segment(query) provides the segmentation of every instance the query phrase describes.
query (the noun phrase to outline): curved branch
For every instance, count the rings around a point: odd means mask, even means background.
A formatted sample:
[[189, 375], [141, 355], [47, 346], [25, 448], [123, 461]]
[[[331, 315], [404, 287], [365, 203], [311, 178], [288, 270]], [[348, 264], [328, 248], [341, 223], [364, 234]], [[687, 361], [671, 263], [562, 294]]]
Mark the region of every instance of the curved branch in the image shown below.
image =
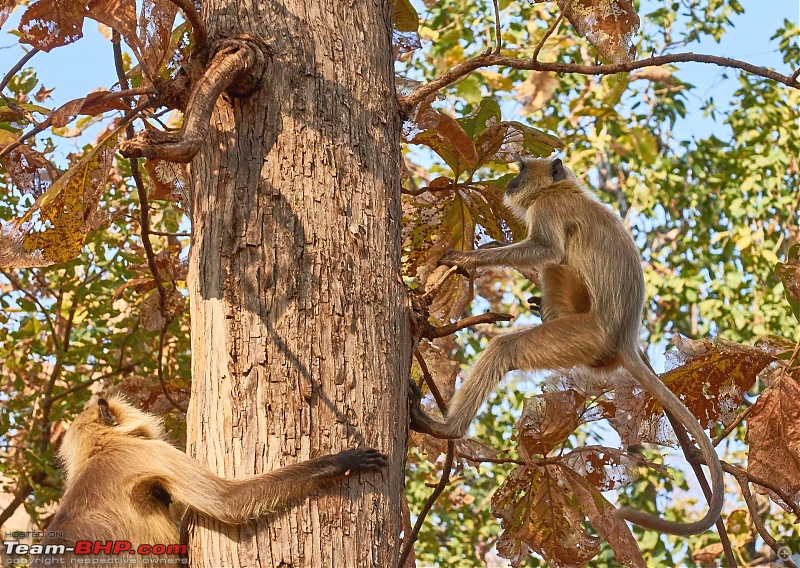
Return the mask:
[[674, 63], [689, 62], [705, 63], [737, 69], [784, 84], [793, 88], [800, 88], [797, 77], [790, 77], [769, 69], [731, 58], [696, 53], [688, 53], [660, 55], [637, 61], [605, 65], [594, 65], [554, 62], [544, 62], [494, 54], [483, 54], [462, 62], [432, 81], [419, 87], [407, 95], [398, 97], [398, 104], [402, 112], [408, 113], [425, 98], [451, 84], [476, 69], [493, 66], [509, 67], [514, 69], [590, 75], [609, 75], [632, 71], [637, 69]]
[[495, 323], [501, 321], [509, 321], [513, 319], [513, 315], [502, 313], [488, 312], [486, 313], [468, 317], [451, 324], [446, 325], [439, 327], [430, 326], [423, 335], [425, 337], [429, 339], [433, 339], [447, 336], [465, 328], [484, 323]]
[[767, 545], [775, 552], [776, 556], [782, 560], [783, 564], [791, 568], [798, 568], [790, 558], [781, 558], [780, 546], [772, 535], [766, 529], [758, 513], [758, 509], [749, 487], [749, 480], [746, 472], [731, 472], [740, 486], [743, 497], [750, 513], [751, 520], [755, 526], [757, 531]]
[[207, 34], [203, 23], [195, 8], [193, 0], [169, 0], [183, 12], [184, 16], [192, 28], [194, 44], [192, 50], [192, 55], [201, 59], [205, 58], [203, 54], [207, 51]]
[[39, 49], [35, 48], [27, 52], [6, 74], [0, 82], [0, 92], [4, 89], [16, 73], [34, 56], [39, 52]]
[[197, 153], [207, 137], [211, 114], [220, 94], [237, 82], [243, 80], [251, 86], [256, 83], [245, 76], [249, 73], [258, 74], [260, 80], [259, 63], [263, 69], [263, 55], [260, 48], [251, 42], [240, 39], [224, 40], [221, 48], [217, 51], [203, 76], [194, 87], [189, 99], [182, 129], [176, 133], [168, 133], [160, 131], [147, 131], [140, 135], [123, 143], [120, 148], [122, 155], [129, 157], [140, 157], [185, 163], [190, 162]]
[[[441, 478], [432, 492], [429, 496], [420, 512], [413, 528], [404, 538], [403, 548], [397, 566], [403, 568], [417, 538], [427, 515], [438, 498], [442, 494], [449, 482], [455, 454], [455, 440], [447, 440], [447, 450]], [[445, 414], [447, 410], [447, 406], [438, 390], [421, 353], [415, 349], [416, 356], [426, 382], [433, 393], [440, 411]]]

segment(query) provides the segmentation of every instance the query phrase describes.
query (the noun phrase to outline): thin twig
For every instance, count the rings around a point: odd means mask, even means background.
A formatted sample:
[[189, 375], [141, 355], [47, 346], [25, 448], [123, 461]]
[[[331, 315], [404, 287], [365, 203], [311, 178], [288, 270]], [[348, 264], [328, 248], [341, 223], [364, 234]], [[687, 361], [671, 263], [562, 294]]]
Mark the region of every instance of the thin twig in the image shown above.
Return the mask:
[[191, 233], [177, 232], [168, 232], [152, 230], [151, 229], [150, 234], [153, 235], [171, 237], [191, 237]]
[[4, 89], [16, 73], [35, 55], [39, 52], [39, 49], [33, 48], [24, 55], [6, 74], [0, 82], [0, 92]]
[[430, 339], [438, 338], [453, 334], [462, 329], [476, 325], [486, 323], [494, 323], [502, 321], [509, 321], [513, 319], [513, 315], [502, 313], [488, 312], [486, 313], [468, 317], [453, 323], [438, 327], [431, 326], [423, 333], [423, 337]]
[[731, 58], [696, 53], [689, 53], [660, 55], [641, 60], [607, 65], [596, 64], [592, 65], [558, 62], [544, 62], [494, 54], [483, 54], [462, 62], [432, 81], [419, 87], [406, 96], [398, 97], [398, 105], [403, 112], [408, 113], [418, 104], [428, 96], [455, 82], [476, 69], [494, 66], [499, 66], [522, 70], [541, 71], [549, 71], [559, 73], [573, 73], [587, 75], [609, 75], [627, 72], [642, 68], [675, 63], [693, 62], [710, 64], [743, 70], [757, 76], [772, 80], [790, 87], [800, 89], [800, 82], [790, 77], [769, 69]]
[[568, 2], [566, 6], [559, 12], [559, 14], [555, 20], [550, 26], [542, 38], [537, 45], [531, 58], [531, 60], [535, 62], [538, 61], [538, 56], [543, 46], [552, 33], [555, 31], [563, 18], [566, 11], [571, 3], [572, 2]]
[[423, 378], [427, 385], [437, 404], [440, 409], [446, 409], [447, 405], [432, 377], [423, 356], [418, 349], [413, 353], [419, 365], [423, 374]]
[[204, 58], [207, 51], [207, 34], [203, 23], [195, 8], [193, 0], [169, 0], [183, 12], [184, 16], [192, 28], [194, 44], [192, 50], [192, 55], [197, 57]]
[[182, 408], [172, 397], [168, 391], [164, 377], [163, 364], [164, 341], [168, 324], [165, 324], [162, 328], [160, 335], [158, 353], [158, 362], [157, 377], [162, 390], [162, 392], [169, 402], [179, 411], [183, 413], [187, 410]]
[[719, 435], [715, 437], [712, 443], [715, 447], [720, 444], [749, 414], [755, 406], [748, 406], [742, 413], [738, 415], [736, 419], [723, 430]]
[[494, 49], [491, 53], [499, 54], [502, 46], [502, 37], [500, 19], [498, 0], [492, 0], [493, 4], [495, 23], [495, 45]]
[[770, 547], [786, 566], [790, 568], [798, 568], [789, 557], [783, 558], [780, 557], [780, 546], [774, 538], [766, 529], [758, 513], [758, 509], [749, 487], [749, 480], [747, 476], [740, 473], [733, 473], [733, 474], [740, 486], [743, 497], [750, 513], [751, 519], [755, 526], [757, 531], [764, 541]]
[[[142, 245], [145, 250], [148, 265], [154, 279], [160, 298], [160, 311], [165, 320], [171, 321], [167, 308], [167, 296], [156, 264], [155, 255], [150, 240], [149, 205], [146, 191], [139, 167], [138, 159], [133, 157], [129, 159], [131, 166], [131, 171], [136, 187], [140, 203], [140, 225]], [[128, 81], [125, 75], [120, 42], [113, 43], [114, 60], [120, 86], [123, 91], [129, 88]], [[126, 125], [126, 136], [129, 141], [136, 135], [133, 126], [130, 122]], [[123, 100], [131, 107], [132, 100], [126, 96]]]
[[[712, 497], [712, 490], [703, 472], [700, 464], [697, 460], [693, 459], [696, 455], [693, 451], [695, 448], [691, 442], [685, 429], [682, 423], [668, 412], [666, 412], [667, 417], [674, 431], [686, 458], [691, 467], [708, 503], [711, 503]], [[737, 568], [737, 564], [730, 540], [723, 519], [720, 517], [715, 523], [729, 568]]]
[[792, 74], [791, 79], [792, 80], [797, 80], [800, 75], [800, 68], [799, 68]]

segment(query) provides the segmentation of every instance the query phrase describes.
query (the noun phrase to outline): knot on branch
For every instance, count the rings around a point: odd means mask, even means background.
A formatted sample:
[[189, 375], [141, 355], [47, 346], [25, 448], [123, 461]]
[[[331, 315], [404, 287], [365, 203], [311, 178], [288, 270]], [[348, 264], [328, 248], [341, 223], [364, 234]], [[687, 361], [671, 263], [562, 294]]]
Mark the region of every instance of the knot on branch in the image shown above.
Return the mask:
[[[124, 143], [119, 150], [125, 157], [141, 157], [186, 163], [191, 161], [207, 138], [211, 114], [220, 95], [226, 90], [233, 97], [245, 97], [251, 95], [259, 86], [266, 70], [269, 51], [264, 41], [249, 35], [221, 39], [216, 43], [208, 66], [191, 88], [191, 93], [185, 105], [184, 125], [178, 133], [167, 133], [159, 131], [148, 131]], [[168, 100], [177, 105], [183, 105], [184, 94], [177, 92], [163, 94], [166, 105]]]
[[230, 55], [244, 51], [247, 60], [243, 68], [236, 73], [231, 82], [227, 85], [226, 92], [230, 95], [237, 98], [244, 98], [253, 94], [261, 83], [267, 68], [267, 62], [270, 52], [268, 45], [263, 39], [249, 34], [244, 34], [231, 38], [225, 38], [220, 40], [215, 44], [212, 56], [212, 61], [219, 55]]

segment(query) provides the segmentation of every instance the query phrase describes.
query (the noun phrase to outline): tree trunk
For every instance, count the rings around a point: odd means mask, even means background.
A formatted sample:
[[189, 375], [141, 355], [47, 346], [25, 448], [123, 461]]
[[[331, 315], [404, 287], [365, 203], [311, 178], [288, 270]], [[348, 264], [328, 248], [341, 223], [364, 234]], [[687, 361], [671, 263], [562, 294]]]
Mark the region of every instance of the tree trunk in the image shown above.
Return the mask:
[[382, 0], [203, 0], [202, 13], [211, 41], [245, 32], [264, 39], [269, 53], [265, 77], [258, 91], [246, 99], [220, 98], [212, 115], [210, 138], [192, 163], [193, 233], [189, 280], [192, 319], [193, 383], [188, 422], [188, 452], [223, 477], [243, 477], [320, 455], [364, 445], [375, 447], [391, 456], [387, 471], [357, 475], [283, 512], [243, 527], [229, 527], [201, 518], [191, 529], [190, 555], [193, 566], [392, 567], [396, 559], [407, 435], [406, 383], [411, 346], [400, 273], [401, 232], [399, 118], [395, 100], [388, 3]]

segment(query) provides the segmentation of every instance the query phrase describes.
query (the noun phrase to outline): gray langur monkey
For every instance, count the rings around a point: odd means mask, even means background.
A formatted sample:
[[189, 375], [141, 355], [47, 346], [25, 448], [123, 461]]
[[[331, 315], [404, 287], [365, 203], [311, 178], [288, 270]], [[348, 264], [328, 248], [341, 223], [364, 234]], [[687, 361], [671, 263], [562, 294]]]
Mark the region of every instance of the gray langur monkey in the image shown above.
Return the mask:
[[600, 202], [559, 159], [520, 158], [520, 173], [507, 184], [505, 201], [515, 215], [527, 224], [528, 236], [521, 242], [504, 246], [492, 246], [467, 252], [450, 251], [442, 258], [441, 264], [468, 269], [484, 266], [501, 266], [538, 271], [542, 287], [541, 307], [543, 324], [493, 338], [452, 400], [444, 423], [431, 418], [419, 406], [419, 391], [412, 388], [412, 427], [437, 437], [451, 439], [463, 437], [480, 407], [507, 373], [513, 370], [558, 370], [581, 366], [611, 368], [622, 367], [633, 375], [643, 388], [693, 436], [710, 471], [712, 492], [707, 513], [701, 520], [690, 523], [678, 523], [632, 509], [618, 509], [617, 515], [635, 524], [664, 533], [683, 535], [697, 534], [710, 528], [719, 518], [724, 498], [723, 472], [717, 454], [699, 422], [654, 373], [638, 345], [644, 301], [644, 279], [638, 250], [619, 216]]
[[[388, 458], [373, 448], [352, 449], [287, 466], [270, 472], [239, 479], [225, 479], [214, 474], [166, 441], [161, 421], [151, 414], [138, 410], [121, 398], [113, 397], [87, 406], [75, 419], [65, 435], [59, 454], [66, 471], [65, 491], [57, 512], [48, 528], [48, 535], [64, 534], [63, 538], [45, 537], [42, 545], [57, 544], [74, 545], [77, 540], [96, 541], [131, 541], [134, 550], [141, 544], [178, 544], [179, 532], [169, 513], [170, 502], [174, 500], [201, 514], [231, 525], [243, 524], [283, 508], [347, 474], [386, 468]], [[43, 557], [32, 557], [34, 564]]]

